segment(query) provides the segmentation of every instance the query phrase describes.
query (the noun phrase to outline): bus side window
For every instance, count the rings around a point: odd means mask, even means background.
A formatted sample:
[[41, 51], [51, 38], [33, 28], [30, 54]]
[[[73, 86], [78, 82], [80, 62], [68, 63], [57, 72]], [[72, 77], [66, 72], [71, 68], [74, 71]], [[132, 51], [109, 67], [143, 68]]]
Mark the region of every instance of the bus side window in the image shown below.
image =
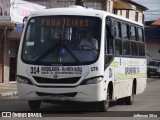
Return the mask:
[[106, 18], [106, 22], [105, 35], [105, 54], [114, 54], [113, 40], [113, 38], [112, 31], [113, 33], [112, 28], [112, 22], [110, 18]]
[[120, 22], [116, 21], [114, 21], [114, 28], [115, 42], [115, 54], [118, 55], [122, 55], [122, 39], [121, 36], [122, 38], [121, 31], [121, 27]]
[[143, 33], [143, 29], [142, 28], [138, 28], [138, 47], [139, 51], [138, 49], [139, 53], [139, 56], [145, 56], [145, 47]]
[[131, 50], [130, 52], [131, 44], [130, 46], [131, 42], [126, 40], [126, 41], [123, 42], [123, 55], [130, 55], [130, 54]]
[[143, 43], [139, 43], [139, 56], [145, 56], [145, 44]]
[[132, 56], [138, 56], [138, 49], [137, 42], [131, 42], [132, 54]]
[[144, 42], [143, 34], [143, 30], [140, 28], [138, 28], [138, 41]]
[[114, 52], [113, 42], [112, 29], [111, 24], [111, 20], [107, 18], [106, 21], [107, 22], [106, 25], [107, 23], [105, 30], [105, 61], [106, 65], [112, 60]]
[[[105, 48], [105, 54], [112, 54], [110, 55], [114, 54], [113, 41], [113, 39], [111, 39], [106, 36], [105, 45], [106, 43]], [[106, 32], [106, 34], [107, 34], [107, 33]]]
[[115, 54], [118, 55], [122, 55], [122, 40], [117, 39], [116, 41], [115, 39]]
[[131, 26], [130, 29], [130, 39], [135, 41], [136, 39], [136, 27], [135, 26]]
[[129, 25], [125, 23], [122, 23], [121, 26], [122, 35], [123, 47], [123, 55], [130, 55], [130, 51], [131, 45], [130, 47], [130, 42], [129, 37], [130, 39], [129, 35], [130, 37], [129, 26]]

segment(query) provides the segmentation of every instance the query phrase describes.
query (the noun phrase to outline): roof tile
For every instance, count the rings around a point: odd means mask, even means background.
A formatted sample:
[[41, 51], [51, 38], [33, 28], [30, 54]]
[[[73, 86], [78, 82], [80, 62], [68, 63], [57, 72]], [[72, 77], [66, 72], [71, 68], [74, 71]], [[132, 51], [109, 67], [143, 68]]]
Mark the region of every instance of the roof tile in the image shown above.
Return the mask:
[[152, 25], [159, 26], [160, 26], [160, 18], [156, 20], [152, 23]]

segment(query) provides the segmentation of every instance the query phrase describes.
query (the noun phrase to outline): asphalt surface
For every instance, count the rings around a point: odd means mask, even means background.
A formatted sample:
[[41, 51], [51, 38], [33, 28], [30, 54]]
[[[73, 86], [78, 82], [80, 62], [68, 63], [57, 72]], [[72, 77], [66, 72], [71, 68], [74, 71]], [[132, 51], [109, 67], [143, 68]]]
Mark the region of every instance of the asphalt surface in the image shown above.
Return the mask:
[[19, 112], [27, 112], [31, 113], [35, 112], [42, 113], [42, 117], [46, 117], [50, 118], [54, 117], [64, 117], [67, 119], [71, 117], [72, 119], [76, 117], [80, 117], [81, 118], [86, 119], [86, 117], [94, 118], [97, 117], [103, 118], [104, 117], [116, 117], [114, 118], [123, 117], [132, 117], [136, 116], [141, 118], [146, 116], [150, 117], [149, 119], [153, 117], [160, 117], [160, 101], [159, 103], [160, 97], [160, 87], [159, 89], [160, 83], [160, 79], [156, 78], [150, 78], [152, 79], [148, 79], [147, 86], [147, 87], [143, 94], [137, 95], [135, 96], [135, 100], [133, 105], [119, 105], [114, 101], [112, 101], [108, 112], [98, 112], [92, 105], [75, 103], [73, 104], [56, 104], [42, 103], [40, 110], [36, 111], [31, 111], [28, 106], [27, 101], [23, 100], [19, 100], [17, 96], [3, 97], [0, 100], [0, 111]]

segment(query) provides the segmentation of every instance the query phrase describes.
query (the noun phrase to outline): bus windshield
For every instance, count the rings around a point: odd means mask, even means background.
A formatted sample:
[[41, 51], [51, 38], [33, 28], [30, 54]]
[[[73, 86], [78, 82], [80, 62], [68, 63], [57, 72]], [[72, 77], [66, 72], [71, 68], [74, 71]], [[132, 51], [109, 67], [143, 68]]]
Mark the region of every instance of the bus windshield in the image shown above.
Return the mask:
[[95, 62], [98, 58], [100, 49], [101, 31], [101, 19], [97, 17], [71, 16], [45, 16], [41, 17], [35, 17], [30, 19], [26, 27], [24, 38], [22, 53], [22, 60], [25, 62], [32, 64], [73, 64], [77, 65], [82, 64], [89, 64]]

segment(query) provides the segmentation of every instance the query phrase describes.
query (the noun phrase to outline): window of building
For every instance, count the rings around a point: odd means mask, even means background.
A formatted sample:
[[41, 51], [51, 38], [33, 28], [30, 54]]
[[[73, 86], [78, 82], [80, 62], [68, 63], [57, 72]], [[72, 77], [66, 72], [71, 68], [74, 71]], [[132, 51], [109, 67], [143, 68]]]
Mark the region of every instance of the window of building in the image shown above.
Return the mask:
[[126, 10], [126, 18], [129, 18], [129, 10]]
[[136, 12], [135, 15], [135, 21], [139, 22], [138, 21], [138, 12]]
[[101, 10], [102, 8], [102, 3], [101, 3], [97, 1], [98, 2], [92, 2], [94, 1], [90, 2], [89, 1], [87, 2], [88, 1], [84, 2], [84, 6], [87, 6], [88, 8], [92, 8]]
[[122, 17], [122, 10], [120, 10], [120, 14]]
[[142, 23], [145, 24], [144, 21], [144, 19], [145, 17], [143, 13], [142, 18]]
[[110, 5], [111, 7], [111, 2], [107, 0], [107, 11], [110, 12], [111, 12], [110, 9], [111, 11]]
[[118, 10], [116, 9], [115, 8], [113, 12], [115, 12], [113, 13], [117, 15], [118, 14]]

